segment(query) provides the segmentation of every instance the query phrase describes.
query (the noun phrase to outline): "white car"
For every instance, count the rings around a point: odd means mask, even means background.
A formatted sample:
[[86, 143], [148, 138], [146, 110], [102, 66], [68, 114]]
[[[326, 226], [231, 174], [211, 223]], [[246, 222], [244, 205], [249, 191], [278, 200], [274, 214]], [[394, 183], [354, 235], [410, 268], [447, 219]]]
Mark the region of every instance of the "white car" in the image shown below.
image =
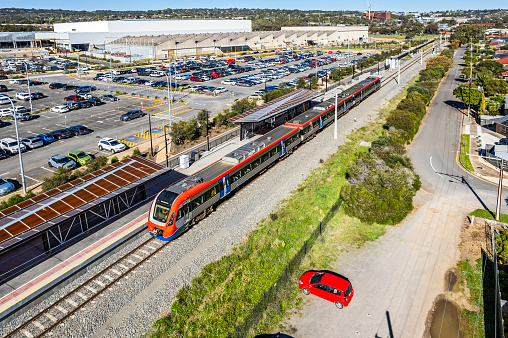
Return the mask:
[[0, 104], [10, 104], [11, 102], [10, 98], [8, 96], [4, 95], [0, 95]]
[[9, 81], [9, 84], [18, 84], [21, 82], [17, 79], [13, 79]]
[[25, 92], [19, 92], [17, 93], [16, 94], [16, 98], [19, 100], [29, 101], [31, 97], [31, 94], [29, 94]]
[[213, 91], [213, 93], [217, 94], [222, 93], [227, 91], [229, 90], [224, 87], [216, 87]]
[[117, 140], [112, 138], [103, 138], [99, 141], [98, 146], [100, 150], [107, 150], [112, 152], [113, 153], [121, 152], [127, 148], [125, 144], [121, 143]]
[[15, 139], [11, 138], [5, 138], [1, 140], [0, 141], [0, 148], [1, 148], [11, 155], [16, 154], [20, 151], [18, 150], [21, 149], [21, 153], [22, 152], [26, 151], [26, 146], [22, 143], [20, 143], [20, 147], [18, 149], [18, 143]]
[[0, 118], [6, 117], [10, 117], [12, 113], [12, 112], [10, 108], [2, 108], [4, 109], [0, 109]]
[[51, 111], [57, 113], [63, 113], [68, 112], [71, 110], [65, 105], [58, 105], [60, 106], [56, 106], [52, 108], [51, 107]]
[[235, 85], [236, 83], [237, 82], [230, 79], [225, 80], [221, 81], [221, 84], [231, 85]]
[[26, 107], [20, 106], [16, 106], [9, 108], [9, 109], [11, 113], [15, 112], [17, 113], [28, 112], [28, 109], [24, 108]]

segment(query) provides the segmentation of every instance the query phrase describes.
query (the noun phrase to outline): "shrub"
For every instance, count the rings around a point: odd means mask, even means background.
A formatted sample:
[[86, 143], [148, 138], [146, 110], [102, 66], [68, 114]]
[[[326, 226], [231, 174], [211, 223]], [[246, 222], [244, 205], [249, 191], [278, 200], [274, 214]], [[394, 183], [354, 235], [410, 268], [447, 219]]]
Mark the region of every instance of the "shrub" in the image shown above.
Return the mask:
[[386, 123], [389, 127], [393, 127], [398, 130], [402, 132], [401, 136], [402, 136], [406, 143], [412, 140], [417, 130], [419, 121], [414, 113], [408, 111], [402, 110], [396, 110], [387, 117]]
[[416, 92], [426, 97], [426, 101], [430, 101], [431, 96], [430, 92], [427, 88], [423, 88], [423, 87], [417, 84], [414, 84], [407, 89], [408, 95], [413, 92]]
[[134, 149], [133, 150], [133, 155], [141, 155], [141, 153], [139, 149], [140, 148], [136, 148]]
[[415, 114], [416, 116], [421, 117], [425, 114], [426, 109], [426, 105], [425, 104], [422, 100], [418, 98], [416, 99], [411, 99], [407, 98], [402, 100], [401, 101], [397, 106], [397, 109], [402, 110], [406, 110], [411, 112]]
[[9, 197], [6, 201], [2, 201], [0, 204], [0, 210], [2, 210], [12, 206], [35, 196], [35, 194], [30, 189], [25, 196], [22, 196], [18, 194], [15, 194]]
[[118, 162], [119, 160], [117, 156], [113, 156], [110, 160], [111, 165], [112, 164]]
[[89, 173], [100, 169], [106, 166], [107, 164], [107, 157], [105, 156], [98, 156], [90, 161], [87, 165], [86, 173]]

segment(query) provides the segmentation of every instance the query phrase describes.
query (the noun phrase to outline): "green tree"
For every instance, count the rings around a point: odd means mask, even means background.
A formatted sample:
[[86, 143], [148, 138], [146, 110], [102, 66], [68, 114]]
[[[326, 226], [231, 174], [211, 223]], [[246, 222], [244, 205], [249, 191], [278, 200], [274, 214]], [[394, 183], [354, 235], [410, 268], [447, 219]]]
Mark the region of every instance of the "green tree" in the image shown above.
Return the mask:
[[247, 98], [243, 98], [236, 101], [231, 107], [231, 112], [235, 114], [232, 116], [235, 116], [241, 114], [256, 107], [256, 103], [251, 101]]
[[500, 79], [490, 78], [484, 83], [483, 88], [486, 96], [493, 96], [497, 94], [507, 94], [508, 92], [508, 85], [505, 80]]
[[504, 96], [500, 95], [498, 96], [490, 97], [486, 98], [485, 102], [486, 108], [489, 113], [489, 115], [498, 115], [500, 108], [503, 106], [504, 102]]
[[482, 93], [476, 88], [472, 87], [470, 91], [469, 89], [469, 85], [461, 85], [454, 89], [453, 93], [458, 99], [466, 104], [478, 105], [481, 99], [481, 97]]
[[477, 72], [483, 72], [487, 71], [491, 72], [493, 78], [494, 77], [498, 77], [502, 75], [503, 69], [503, 65], [499, 62], [492, 60], [490, 60], [486, 59], [481, 61], [474, 66], [474, 67]]
[[460, 44], [464, 44], [469, 43], [471, 39], [476, 38], [481, 35], [481, 27], [472, 25], [463, 25], [456, 27], [454, 32], [450, 35], [450, 40], [455, 40], [453, 39], [459, 40]]
[[196, 139], [199, 135], [199, 127], [198, 122], [196, 118], [194, 118], [189, 121], [185, 124], [184, 131], [185, 139], [191, 141]]
[[439, 29], [437, 24], [435, 23], [429, 23], [425, 28], [425, 33], [428, 34], [437, 34], [439, 33]]
[[296, 84], [297, 89], [300, 89], [305, 88], [306, 84], [305, 80], [301, 77], [297, 80], [297, 86]]
[[201, 136], [206, 136], [208, 131], [208, 125], [209, 121], [208, 119], [209, 115], [209, 111], [205, 109], [203, 109], [199, 111], [197, 117], [197, 121], [199, 125], [199, 132]]
[[483, 91], [481, 94], [481, 98], [479, 106], [479, 110], [478, 108], [480, 114], [484, 114], [485, 110], [485, 96]]

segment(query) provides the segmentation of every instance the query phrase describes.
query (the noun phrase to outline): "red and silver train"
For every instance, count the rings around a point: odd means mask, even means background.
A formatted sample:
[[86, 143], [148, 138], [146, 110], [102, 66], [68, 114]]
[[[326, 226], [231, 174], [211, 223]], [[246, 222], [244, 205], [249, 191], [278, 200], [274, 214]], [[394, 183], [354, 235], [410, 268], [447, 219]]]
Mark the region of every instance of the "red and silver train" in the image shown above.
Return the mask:
[[[317, 105], [313, 108], [265, 134], [261, 137], [238, 148], [212, 164], [192, 175], [176, 182], [162, 190], [155, 198], [150, 207], [148, 222], [148, 229], [151, 235], [161, 240], [168, 241], [174, 239], [186, 230], [197, 216], [205, 214], [229, 194], [238, 189], [246, 182], [257, 176], [261, 171], [280, 159], [320, 130], [333, 121], [335, 112], [335, 97]], [[379, 77], [370, 77], [343, 91], [337, 104], [338, 112], [341, 116], [345, 114], [353, 107], [358, 104], [381, 86]]]

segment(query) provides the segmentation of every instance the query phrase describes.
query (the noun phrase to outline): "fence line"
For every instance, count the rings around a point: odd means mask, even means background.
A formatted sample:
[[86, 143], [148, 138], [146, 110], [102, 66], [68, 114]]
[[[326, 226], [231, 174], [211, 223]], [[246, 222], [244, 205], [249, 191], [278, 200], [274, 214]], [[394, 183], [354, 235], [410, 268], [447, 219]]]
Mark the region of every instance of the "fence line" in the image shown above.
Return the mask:
[[321, 236], [329, 222], [340, 207], [342, 200], [338, 200], [330, 209], [325, 216], [313, 230], [310, 236], [302, 245], [300, 249], [288, 263], [282, 273], [277, 280], [268, 290], [264, 292], [263, 297], [253, 308], [244, 321], [237, 328], [234, 337], [242, 338], [251, 335], [255, 328], [261, 321], [267, 312], [280, 306], [280, 302], [283, 298], [287, 286], [292, 287], [298, 286], [294, 282], [295, 277], [298, 278], [301, 272], [301, 264], [307, 253]]

